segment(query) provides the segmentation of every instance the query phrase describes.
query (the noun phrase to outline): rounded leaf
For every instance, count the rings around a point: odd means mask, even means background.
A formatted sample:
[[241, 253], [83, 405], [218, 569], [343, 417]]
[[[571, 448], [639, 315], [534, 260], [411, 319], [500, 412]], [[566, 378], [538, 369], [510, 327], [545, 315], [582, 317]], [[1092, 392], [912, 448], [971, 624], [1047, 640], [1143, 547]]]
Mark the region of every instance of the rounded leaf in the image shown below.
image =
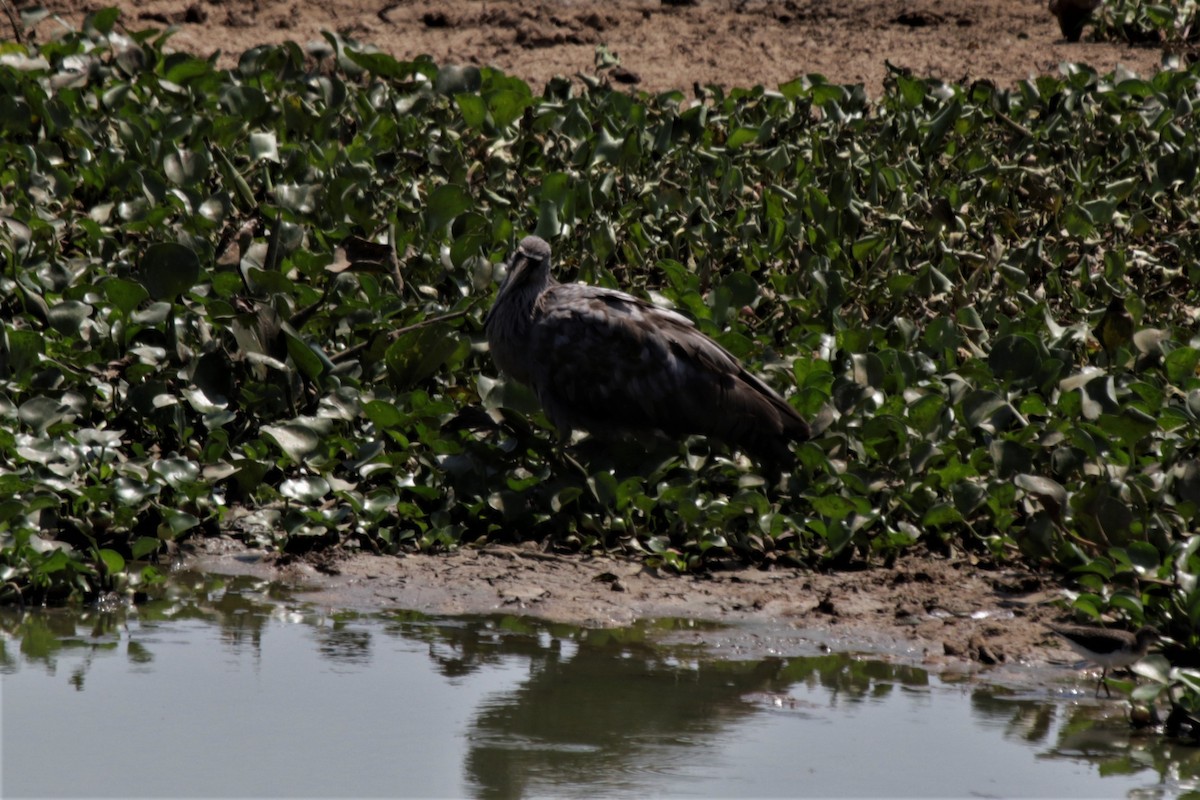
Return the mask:
[[21, 422], [38, 432], [42, 432], [51, 425], [65, 418], [70, 408], [55, 399], [44, 396], [38, 396], [30, 399], [21, 404], [18, 411], [18, 417]]
[[160, 460], [151, 465], [151, 471], [163, 478], [167, 484], [174, 488], [178, 489], [194, 483], [199, 478], [199, 468], [197, 464], [185, 458], [175, 457]]
[[173, 300], [196, 285], [200, 274], [200, 264], [197, 255], [189, 247], [176, 243], [165, 242], [154, 244], [147, 248], [141, 262], [142, 285], [155, 300]]
[[473, 204], [472, 198], [466, 190], [459, 186], [451, 184], [443, 184], [431, 193], [426, 204], [426, 230], [431, 233], [442, 230], [458, 216], [471, 208]]
[[1040, 365], [1040, 355], [1036, 345], [1029, 337], [1017, 335], [1008, 335], [997, 340], [988, 357], [989, 366], [997, 377], [1008, 378], [1027, 378], [1036, 375]]
[[113, 550], [109, 549], [100, 549], [98, 555], [100, 560], [108, 574], [116, 574], [124, 571], [125, 567], [125, 559], [120, 554]]
[[1014, 479], [1014, 484], [1028, 493], [1050, 501], [1060, 508], [1066, 507], [1068, 499], [1067, 490], [1060, 484], [1052, 479], [1041, 476], [1026, 474], [1019, 474]]
[[286, 480], [281, 483], [279, 491], [284, 496], [302, 503], [313, 504], [325, 497], [330, 491], [330, 483], [320, 476], [312, 476]]
[[320, 448], [322, 435], [311, 427], [303, 424], [293, 422], [279, 425], [266, 425], [261, 428], [262, 433], [270, 437], [288, 457], [297, 463], [302, 463], [304, 459], [316, 452]]

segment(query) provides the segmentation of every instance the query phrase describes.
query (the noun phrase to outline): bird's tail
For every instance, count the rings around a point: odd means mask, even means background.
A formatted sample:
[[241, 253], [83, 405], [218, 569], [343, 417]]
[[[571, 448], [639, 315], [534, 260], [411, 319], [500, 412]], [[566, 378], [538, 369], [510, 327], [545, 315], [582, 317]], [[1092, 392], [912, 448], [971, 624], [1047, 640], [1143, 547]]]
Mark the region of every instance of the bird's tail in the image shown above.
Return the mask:
[[710, 416], [714, 423], [711, 435], [743, 450], [753, 458], [774, 468], [791, 469], [796, 460], [788, 444], [806, 440], [811, 436], [810, 426], [790, 404], [754, 375], [743, 372], [725, 392], [719, 404], [721, 413]]

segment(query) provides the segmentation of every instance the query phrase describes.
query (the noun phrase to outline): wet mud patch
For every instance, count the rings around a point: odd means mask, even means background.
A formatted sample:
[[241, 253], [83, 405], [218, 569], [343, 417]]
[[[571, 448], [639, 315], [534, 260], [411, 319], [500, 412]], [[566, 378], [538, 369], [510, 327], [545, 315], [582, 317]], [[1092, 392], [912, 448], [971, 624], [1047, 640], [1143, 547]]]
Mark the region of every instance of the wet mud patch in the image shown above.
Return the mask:
[[[968, 668], [1044, 664], [1071, 664], [1077, 660], [1044, 624], [1064, 616], [1063, 597], [1057, 584], [1018, 566], [990, 570], [963, 560], [909, 555], [892, 566], [828, 573], [794, 569], [738, 568], [701, 575], [680, 575], [648, 569], [639, 561], [610, 556], [564, 555], [544, 552], [534, 546], [488, 546], [435, 555], [382, 556], [328, 551], [299, 559], [256, 551], [231, 538], [200, 540], [185, 566], [196, 570], [283, 580], [303, 589], [303, 600], [324, 606], [369, 611], [404, 609], [435, 615], [514, 614], [591, 627], [622, 627], [641, 619], [667, 617], [753, 627], [762, 643], [758, 650], [787, 649], [788, 642], [878, 653], [914, 663]], [[701, 628], [699, 635], [717, 642], [719, 628]]]

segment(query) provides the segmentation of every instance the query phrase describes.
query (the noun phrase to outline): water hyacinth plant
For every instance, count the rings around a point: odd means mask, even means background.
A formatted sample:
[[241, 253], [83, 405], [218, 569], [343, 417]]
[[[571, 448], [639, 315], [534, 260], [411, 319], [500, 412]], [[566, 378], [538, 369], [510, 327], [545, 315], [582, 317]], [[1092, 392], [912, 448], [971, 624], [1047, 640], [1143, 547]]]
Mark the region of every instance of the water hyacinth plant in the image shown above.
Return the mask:
[[[488, 541], [536, 540], [561, 550], [617, 549], [681, 571], [723, 560], [826, 566], [889, 558], [909, 548], [1022, 561], [1069, 576], [1082, 615], [1120, 614], [1194, 645], [1200, 613], [1195, 529], [1200, 508], [1200, 381], [1197, 103], [1200, 69], [1099, 75], [1080, 65], [1012, 87], [942, 84], [895, 70], [881, 99], [810, 75], [778, 87], [639, 94], [559, 79], [539, 88], [493, 70], [401, 61], [332, 36], [323, 59], [290, 45], [250, 49], [232, 70], [169, 48], [162, 32], [117, 35], [115, 10], [95, 12], [82, 30], [40, 45], [0, 44], [0, 302], [4, 303], [0, 364], [0, 598], [8, 602], [85, 598], [158, 579], [146, 563], [187, 537], [226, 532], [290, 553], [328, 547], [432, 551]], [[528, 232], [552, 242], [560, 277], [620, 288], [674, 308], [772, 384], [815, 428], [784, 491], [773, 490], [750, 462], [707, 440], [578, 444], [563, 451], [529, 391], [497, 374], [484, 345], [482, 319], [495, 294], [499, 260]]]

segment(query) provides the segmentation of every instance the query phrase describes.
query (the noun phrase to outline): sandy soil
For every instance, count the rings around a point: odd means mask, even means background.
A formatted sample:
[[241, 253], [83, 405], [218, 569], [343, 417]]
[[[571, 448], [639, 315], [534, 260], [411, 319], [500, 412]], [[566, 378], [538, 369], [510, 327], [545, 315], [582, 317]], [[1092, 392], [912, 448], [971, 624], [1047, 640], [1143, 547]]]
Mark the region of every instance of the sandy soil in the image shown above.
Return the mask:
[[[527, 80], [538, 91], [552, 76], [594, 72], [595, 47], [601, 43], [619, 55], [626, 80], [636, 80], [635, 88], [653, 92], [691, 88], [694, 82], [728, 87], [761, 84], [770, 88], [804, 74], [819, 73], [838, 83], [863, 83], [874, 97], [881, 93], [887, 62], [922, 75], [956, 81], [987, 79], [1003, 85], [1055, 70], [1065, 61], [1083, 62], [1107, 72], [1120, 63], [1140, 74], [1154, 71], [1161, 58], [1157, 49], [1100, 43], [1066, 43], [1044, 0], [641, 0], [526, 2], [522, 0], [328, 0], [316, 4], [291, 0], [42, 0], [43, 5], [78, 22], [82, 12], [113, 5], [124, 9], [123, 25], [132, 30], [178, 26], [172, 41], [177, 48], [207, 54], [222, 50], [227, 65], [247, 47], [290, 39], [302, 44], [321, 39], [321, 30], [335, 31], [406, 60], [426, 53], [439, 63], [490, 65]], [[55, 24], [46, 21], [38, 31], [49, 36]], [[38, 0], [14, 0], [18, 8]]]
[[[122, 24], [131, 30], [175, 25], [174, 47], [206, 55], [219, 50], [227, 66], [247, 47], [290, 39], [305, 45], [330, 29], [405, 59], [428, 53], [439, 63], [491, 65], [528, 80], [536, 91], [552, 76], [593, 72], [597, 44], [620, 54], [623, 82], [636, 91], [690, 90], [693, 84], [774, 86], [797, 76], [817, 72], [838, 83], [862, 83], [873, 96], [881, 93], [887, 63], [953, 82], [986, 79], [1005, 86], [1077, 60], [1105, 72], [1121, 64], [1141, 74], [1152, 73], [1161, 59], [1158, 50], [1097, 43], [1067, 44], [1042, 0], [627, 0], [540, 2], [513, 0], [326, 0], [318, 4], [278, 0], [45, 0], [44, 5], [77, 23], [85, 11], [116, 5], [124, 9]], [[231, 539], [200, 542], [193, 563], [201, 568], [292, 579], [311, 587], [313, 602], [342, 607], [418, 609], [432, 613], [519, 613], [590, 625], [618, 625], [646, 615], [715, 620], [755, 627], [759, 649], [786, 650], [787, 640], [814, 642], [841, 649], [866, 649], [929, 664], [989, 665], [1075, 661], [1041, 623], [1063, 615], [1058, 587], [1021, 569], [987, 570], [962, 561], [912, 556], [891, 567], [833, 574], [745, 569], [696, 577], [657, 575], [633, 560], [563, 556], [527, 549], [492, 547], [438, 556], [383, 557], [332, 555], [319, 562], [279, 562], [247, 550]], [[52, 36], [56, 23], [46, 20], [36, 31], [38, 37]]]

